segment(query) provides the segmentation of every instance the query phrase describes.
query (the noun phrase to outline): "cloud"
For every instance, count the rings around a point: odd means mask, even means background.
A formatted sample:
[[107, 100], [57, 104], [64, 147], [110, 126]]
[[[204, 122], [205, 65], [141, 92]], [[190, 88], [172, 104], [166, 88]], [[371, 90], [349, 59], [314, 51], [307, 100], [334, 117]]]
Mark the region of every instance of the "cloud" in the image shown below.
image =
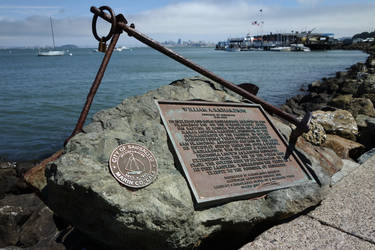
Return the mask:
[[323, 2], [323, 0], [297, 0], [298, 3], [302, 4], [315, 5], [321, 2]]
[[[4, 20], [5, 19], [11, 20], [15, 20], [19, 17], [27, 17], [35, 15], [40, 15], [40, 13], [42, 13], [47, 16], [53, 16], [55, 15], [64, 12], [63, 7], [59, 6], [55, 6], [33, 5], [0, 5], [0, 19]], [[9, 18], [4, 18], [7, 17]]]
[[[40, 46], [51, 45], [51, 30], [49, 17], [32, 16], [22, 20], [0, 20], [0, 44], [10, 46]], [[56, 43], [60, 45], [63, 44], [62, 38], [66, 44], [71, 39], [79, 42], [79, 38], [85, 38], [86, 41], [91, 35], [91, 18], [66, 18], [64, 19], [53, 19], [53, 25]]]
[[[374, 27], [371, 21], [375, 12], [375, 4], [371, 3], [363, 4], [347, 4], [323, 6], [322, 5], [310, 6], [296, 6], [292, 7], [256, 5], [243, 1], [231, 2], [222, 2], [218, 3], [210, 1], [208, 2], [190, 2], [171, 5], [164, 8], [149, 11], [140, 14], [134, 17], [137, 27], [145, 32], [152, 34], [168, 34], [178, 36], [182, 36], [185, 34], [216, 37], [221, 35], [223, 40], [228, 36], [244, 35], [249, 32], [253, 33], [266, 32], [289, 32], [292, 30], [302, 30], [316, 28], [316, 31], [337, 33], [338, 36], [347, 35], [352, 35], [355, 33], [373, 29]], [[250, 25], [252, 21], [265, 21], [262, 27]], [[311, 0], [299, 0], [305, 3], [315, 2]], [[260, 8], [264, 11], [259, 12]]]
[[[50, 36], [51, 30], [50, 25], [50, 21], [49, 17], [32, 16], [22, 20], [2, 20], [0, 26], [0, 36], [4, 35], [19, 36]], [[75, 36], [86, 35], [91, 32], [91, 20], [88, 18], [77, 18], [73, 19], [69, 18], [64, 19], [53, 19], [53, 25], [56, 36], [63, 35], [70, 35]]]
[[51, 9], [62, 8], [58, 6], [40, 6], [24, 5], [0, 5], [0, 9]]
[[182, 31], [190, 33], [213, 33], [224, 30], [239, 30], [237, 26], [246, 23], [247, 27], [252, 17], [256, 17], [261, 7], [240, 2], [235, 5], [230, 5], [204, 2], [200, 3], [196, 2], [190, 3], [182, 3], [168, 6], [164, 8], [145, 12], [139, 14], [135, 18], [139, 26], [144, 26], [145, 29], [152, 31], [156, 28], [167, 33], [174, 33], [177, 31]]
[[[316, 32], [330, 32], [335, 33], [336, 37], [349, 36], [364, 31], [373, 31], [374, 27], [371, 21], [375, 12], [375, 3], [332, 4], [328, 5], [317, 4], [313, 6], [309, 5], [298, 5], [286, 7], [279, 5], [256, 4], [250, 1], [192, 1], [188, 2], [178, 2], [161, 8], [153, 9], [135, 14], [126, 16], [129, 23], [134, 22], [138, 30], [159, 41], [180, 38], [184, 39], [213, 41], [224, 40], [229, 37], [243, 36], [250, 32], [251, 34], [275, 32], [285, 32], [306, 30], [316, 28]], [[23, 42], [27, 45], [50, 44], [50, 30], [48, 17], [33, 16], [20, 20], [0, 19], [0, 44], [8, 44], [14, 37], [15, 44]], [[96, 44], [91, 32], [91, 17], [86, 17], [54, 19], [54, 27], [57, 43], [73, 41], [79, 45]], [[264, 25], [260, 26], [250, 25], [255, 20], [264, 21]], [[123, 36], [121, 41], [134, 43], [134, 39]], [[305, 3], [310, 0], [298, 0]], [[105, 34], [103, 29], [99, 32]]]
[[335, 33], [337, 37], [349, 35], [368, 30], [371, 30], [375, 28], [371, 21], [375, 8], [375, 4], [350, 4], [345, 5], [325, 6], [310, 8], [296, 8], [284, 9], [276, 11], [269, 16], [270, 20], [268, 30], [274, 30], [280, 27], [286, 28], [289, 27], [294, 30], [309, 29], [316, 28], [316, 31], [321, 32], [331, 32]]

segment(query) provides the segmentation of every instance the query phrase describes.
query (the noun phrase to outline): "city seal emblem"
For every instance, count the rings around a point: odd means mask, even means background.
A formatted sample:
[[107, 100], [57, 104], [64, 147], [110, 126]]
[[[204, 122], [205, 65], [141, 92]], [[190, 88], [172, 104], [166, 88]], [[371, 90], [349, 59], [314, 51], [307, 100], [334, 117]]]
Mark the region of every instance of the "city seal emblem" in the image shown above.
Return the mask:
[[152, 183], [156, 179], [158, 170], [157, 169], [157, 161], [152, 152], [143, 146], [137, 144], [129, 143], [120, 145], [114, 149], [110, 157], [109, 162], [109, 168], [113, 176], [117, 181], [126, 186], [134, 188], [141, 188], [146, 186]]

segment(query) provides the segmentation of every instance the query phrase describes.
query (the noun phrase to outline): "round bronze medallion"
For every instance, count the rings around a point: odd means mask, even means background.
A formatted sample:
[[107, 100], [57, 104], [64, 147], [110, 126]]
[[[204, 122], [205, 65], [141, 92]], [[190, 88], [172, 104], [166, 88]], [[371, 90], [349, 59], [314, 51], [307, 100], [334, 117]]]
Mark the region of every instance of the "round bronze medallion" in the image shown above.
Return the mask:
[[112, 174], [117, 181], [129, 187], [136, 188], [141, 188], [146, 186], [152, 183], [156, 179], [157, 173], [157, 163], [156, 159], [150, 150], [140, 145], [136, 144], [128, 143], [130, 144], [122, 144], [115, 148], [110, 157], [109, 162], [109, 167]]

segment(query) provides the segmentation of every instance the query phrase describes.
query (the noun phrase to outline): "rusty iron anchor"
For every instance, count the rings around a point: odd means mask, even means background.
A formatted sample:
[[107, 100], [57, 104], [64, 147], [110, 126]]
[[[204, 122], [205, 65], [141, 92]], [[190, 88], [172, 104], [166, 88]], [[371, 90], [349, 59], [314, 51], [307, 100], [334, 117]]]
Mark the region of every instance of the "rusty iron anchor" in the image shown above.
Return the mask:
[[[252, 87], [236, 85], [218, 76], [187, 59], [170, 49], [165, 47], [159, 43], [136, 30], [134, 24], [127, 25], [127, 21], [123, 21], [119, 20], [116, 25], [128, 34], [128, 35], [149, 46], [195, 71], [220, 84], [245, 98], [255, 103], [259, 104], [268, 112], [276, 115], [297, 126], [296, 128], [292, 133], [289, 140], [289, 146], [284, 159], [288, 159], [293, 150], [298, 137], [304, 133], [309, 131], [309, 123], [311, 119], [311, 114], [308, 112], [302, 120], [300, 121], [295, 117], [287, 113], [267, 102], [257, 97], [249, 91]], [[89, 9], [95, 16], [99, 16], [109, 22], [113, 23], [112, 15], [110, 16], [105, 13], [100, 9], [93, 6]], [[121, 15], [125, 20], [125, 18]]]
[[[256, 96], [257, 87], [248, 84], [240, 85], [236, 85], [218, 76], [178, 54], [172, 50], [163, 46], [159, 43], [136, 30], [133, 23], [129, 25], [126, 19], [122, 14], [116, 15], [110, 7], [106, 6], [102, 6], [98, 8], [91, 6], [90, 11], [94, 14], [92, 22], [92, 31], [94, 36], [99, 42], [99, 50], [105, 54], [89, 92], [84, 106], [72, 134], [64, 141], [65, 146], [73, 136], [81, 132], [96, 93], [98, 89], [110, 59], [120, 35], [124, 31], [131, 37], [135, 38], [141, 42], [162, 53], [195, 71], [220, 84], [254, 103], [260, 104], [267, 112], [274, 114], [297, 126], [297, 127], [292, 133], [289, 140], [289, 146], [285, 155], [285, 160], [287, 160], [293, 150], [298, 137], [303, 133], [309, 131], [309, 124], [312, 114], [308, 114], [300, 121], [292, 115], [287, 113], [267, 102], [261, 99]], [[34, 177], [40, 175], [44, 175], [44, 168], [48, 163], [57, 159], [63, 154], [63, 148], [44, 160], [38, 165], [28, 171], [24, 176], [26, 182], [37, 188], [44, 184], [35, 184]], [[107, 36], [99, 37], [96, 30], [96, 24], [98, 16], [111, 23], [111, 28]], [[105, 42], [111, 40], [107, 49]], [[110, 15], [106, 14], [105, 11], [109, 11]]]

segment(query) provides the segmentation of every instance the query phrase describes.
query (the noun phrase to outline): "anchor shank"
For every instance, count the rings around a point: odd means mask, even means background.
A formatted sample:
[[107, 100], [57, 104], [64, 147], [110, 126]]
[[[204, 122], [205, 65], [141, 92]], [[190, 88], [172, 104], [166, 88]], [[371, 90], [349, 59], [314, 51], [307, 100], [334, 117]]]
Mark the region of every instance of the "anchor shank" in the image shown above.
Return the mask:
[[[165, 47], [156, 41], [150, 38], [131, 27], [123, 22], [118, 22], [117, 26], [126, 32], [130, 36], [132, 36], [141, 42], [157, 50], [162, 53], [186, 66], [195, 71], [220, 84], [247, 99], [253, 102], [261, 105], [264, 109], [270, 113], [277, 115], [282, 118], [296, 125], [300, 125], [300, 121], [292, 115], [287, 113], [267, 102], [257, 97], [249, 92], [234, 84], [218, 76], [198, 65], [187, 59], [170, 49]], [[91, 12], [98, 15], [108, 22], [111, 22], [111, 17], [105, 13], [101, 11], [95, 7], [91, 7]]]
[[112, 54], [120, 35], [120, 33], [115, 33], [112, 38], [109, 46], [104, 56], [101, 64], [92, 85], [88, 95], [84, 106], [81, 112], [80, 116], [78, 120], [75, 128], [70, 136], [65, 140], [64, 145], [70, 140], [73, 136], [82, 131], [82, 128], [84, 124], [90, 109], [92, 103], [96, 93], [98, 89], [105, 72], [106, 68], [108, 64]]

